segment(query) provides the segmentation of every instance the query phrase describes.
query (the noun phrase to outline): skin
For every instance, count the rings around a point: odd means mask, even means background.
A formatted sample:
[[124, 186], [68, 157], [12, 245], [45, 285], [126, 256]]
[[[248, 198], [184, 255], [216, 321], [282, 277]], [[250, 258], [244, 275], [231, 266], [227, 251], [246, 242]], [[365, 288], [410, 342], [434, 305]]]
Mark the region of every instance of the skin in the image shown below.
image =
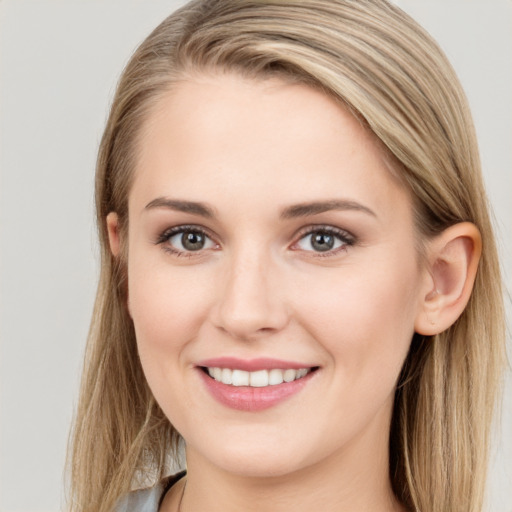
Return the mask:
[[[391, 172], [378, 144], [354, 117], [324, 94], [302, 85], [292, 85], [276, 79], [253, 82], [231, 74], [199, 75], [179, 83], [157, 105], [144, 128], [136, 174], [129, 200], [128, 261], [129, 310], [134, 322], [141, 361], [148, 383], [164, 412], [186, 441], [188, 476], [181, 510], [335, 511], [382, 511], [403, 510], [391, 492], [388, 474], [388, 436], [396, 381], [415, 331], [442, 330], [466, 301], [468, 270], [474, 268], [476, 234], [467, 226], [433, 242], [431, 260], [455, 253], [460, 273], [449, 272], [449, 263], [426, 269], [419, 261], [410, 195]], [[221, 355], [247, 359], [265, 357], [296, 361], [319, 368], [299, 393], [266, 410], [248, 412], [228, 408], [211, 397], [196, 366], [199, 361]], [[182, 225], [199, 227], [209, 233], [204, 249], [187, 252], [180, 244], [182, 236], [165, 232]], [[282, 212], [298, 204], [343, 200], [342, 208], [283, 217]], [[308, 229], [339, 229], [334, 250], [315, 251]], [[163, 199], [203, 203], [211, 210], [211, 216], [170, 208]], [[166, 495], [161, 511], [177, 511], [183, 483]], [[113, 254], [120, 253], [116, 216], [107, 218]], [[452, 314], [442, 318], [443, 302], [452, 291]]]

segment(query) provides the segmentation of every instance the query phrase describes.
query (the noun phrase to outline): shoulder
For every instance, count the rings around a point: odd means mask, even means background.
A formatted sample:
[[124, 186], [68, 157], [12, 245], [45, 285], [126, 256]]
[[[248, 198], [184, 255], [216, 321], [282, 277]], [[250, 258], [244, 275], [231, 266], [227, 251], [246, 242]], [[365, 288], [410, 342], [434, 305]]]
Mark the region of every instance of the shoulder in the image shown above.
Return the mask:
[[122, 498], [118, 503], [114, 512], [131, 512], [135, 511], [140, 512], [158, 512], [159, 506], [164, 494], [181, 478], [185, 475], [184, 471], [168, 477], [167, 477], [153, 487], [145, 489], [136, 490], [131, 492]]

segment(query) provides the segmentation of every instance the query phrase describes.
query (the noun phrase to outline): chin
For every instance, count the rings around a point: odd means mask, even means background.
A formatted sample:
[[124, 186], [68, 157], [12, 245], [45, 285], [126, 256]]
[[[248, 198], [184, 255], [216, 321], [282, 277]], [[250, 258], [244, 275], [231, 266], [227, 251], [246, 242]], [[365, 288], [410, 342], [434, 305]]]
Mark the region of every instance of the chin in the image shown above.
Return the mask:
[[245, 478], [278, 478], [286, 476], [305, 468], [297, 464], [290, 463], [290, 461], [264, 459], [260, 456], [259, 458], [250, 460], [246, 458], [242, 461], [223, 460], [221, 467], [227, 472], [238, 475]]
[[305, 461], [309, 458], [299, 456], [297, 449], [289, 450], [274, 446], [266, 447], [260, 442], [255, 442], [248, 446], [234, 443], [216, 445], [220, 449], [208, 453], [204, 451], [199, 455], [196, 450], [187, 448], [187, 459], [189, 459], [189, 451], [194, 452], [194, 460], [198, 454], [202, 460], [206, 459], [213, 465], [229, 473], [248, 478], [282, 477], [302, 469], [309, 464]]

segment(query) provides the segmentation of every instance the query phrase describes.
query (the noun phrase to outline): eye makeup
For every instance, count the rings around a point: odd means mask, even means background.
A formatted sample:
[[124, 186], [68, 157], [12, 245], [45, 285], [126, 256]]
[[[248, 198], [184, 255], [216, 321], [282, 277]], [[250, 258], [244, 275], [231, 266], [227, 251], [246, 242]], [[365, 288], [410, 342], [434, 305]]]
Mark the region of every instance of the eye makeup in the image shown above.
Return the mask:
[[[348, 231], [329, 225], [314, 225], [301, 229], [295, 237], [296, 241], [288, 247], [293, 251], [302, 251], [318, 257], [333, 257], [356, 243], [356, 238]], [[220, 245], [207, 229], [201, 226], [189, 224], [191, 225], [179, 225], [165, 229], [156, 239], [155, 244], [162, 246], [163, 250], [177, 257], [191, 257], [203, 255], [205, 251], [220, 249]]]
[[341, 251], [346, 251], [348, 247], [352, 246], [356, 243], [356, 239], [352, 234], [345, 230], [329, 225], [316, 225], [303, 228], [298, 235], [299, 239], [289, 248], [292, 250], [299, 250], [313, 253], [315, 257], [331, 257], [337, 255]]
[[179, 225], [165, 230], [160, 234], [155, 242], [156, 245], [161, 245], [166, 252], [178, 257], [191, 257], [203, 254], [205, 250], [217, 249], [221, 246], [213, 240], [213, 238], [205, 228], [197, 225]]

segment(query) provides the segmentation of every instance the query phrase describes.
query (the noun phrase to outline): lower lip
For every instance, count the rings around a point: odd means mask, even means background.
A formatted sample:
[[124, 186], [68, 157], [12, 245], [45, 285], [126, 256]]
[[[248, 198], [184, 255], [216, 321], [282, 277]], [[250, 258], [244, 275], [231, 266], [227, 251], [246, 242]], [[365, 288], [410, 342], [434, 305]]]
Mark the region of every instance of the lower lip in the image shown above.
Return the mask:
[[210, 377], [204, 371], [198, 370], [208, 390], [215, 399], [222, 404], [230, 408], [242, 411], [261, 411], [272, 407], [276, 405], [299, 392], [311, 379], [313, 372], [309, 373], [304, 377], [288, 383], [284, 382], [281, 384], [263, 387], [235, 386], [223, 384]]

